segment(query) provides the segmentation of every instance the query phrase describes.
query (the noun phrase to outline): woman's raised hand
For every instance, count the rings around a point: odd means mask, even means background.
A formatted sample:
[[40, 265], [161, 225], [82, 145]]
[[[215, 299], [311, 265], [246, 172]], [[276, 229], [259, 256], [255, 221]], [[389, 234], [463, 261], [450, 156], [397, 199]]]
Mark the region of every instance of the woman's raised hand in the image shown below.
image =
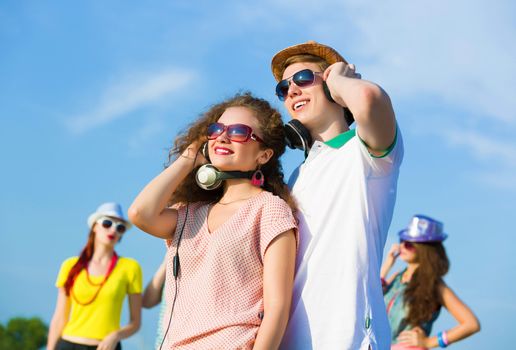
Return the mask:
[[392, 245], [387, 255], [387, 258], [391, 259], [394, 261], [399, 256], [400, 250], [400, 245], [396, 243]]
[[183, 158], [189, 159], [193, 161], [195, 160], [195, 164], [193, 166], [194, 168], [208, 163], [208, 161], [204, 156], [202, 151], [201, 148], [205, 146], [204, 143], [208, 141], [205, 140], [197, 140], [199, 141], [195, 141], [186, 148], [180, 156]]

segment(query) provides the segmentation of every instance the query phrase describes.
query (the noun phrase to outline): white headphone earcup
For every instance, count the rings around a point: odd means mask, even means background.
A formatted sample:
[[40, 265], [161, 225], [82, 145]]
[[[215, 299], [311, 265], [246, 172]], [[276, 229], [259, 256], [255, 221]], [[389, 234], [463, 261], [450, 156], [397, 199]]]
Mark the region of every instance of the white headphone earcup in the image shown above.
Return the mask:
[[219, 172], [217, 168], [210, 164], [205, 164], [198, 169], [195, 176], [196, 181], [198, 185], [202, 188], [206, 190], [213, 190], [217, 188], [222, 184], [222, 180], [220, 180], [218, 176]]

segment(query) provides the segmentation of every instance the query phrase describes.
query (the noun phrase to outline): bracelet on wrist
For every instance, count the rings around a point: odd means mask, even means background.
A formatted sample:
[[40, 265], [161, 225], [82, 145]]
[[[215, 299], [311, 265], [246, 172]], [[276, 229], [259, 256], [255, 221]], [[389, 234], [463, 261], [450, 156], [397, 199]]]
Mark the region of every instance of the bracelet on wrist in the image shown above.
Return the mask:
[[447, 333], [448, 332], [444, 331], [442, 333], [442, 338], [445, 345], [448, 346], [449, 344], [449, 342], [447, 337]]
[[442, 331], [437, 333], [437, 340], [440, 348], [445, 348], [447, 347], [449, 343], [447, 337], [447, 335], [445, 331]]

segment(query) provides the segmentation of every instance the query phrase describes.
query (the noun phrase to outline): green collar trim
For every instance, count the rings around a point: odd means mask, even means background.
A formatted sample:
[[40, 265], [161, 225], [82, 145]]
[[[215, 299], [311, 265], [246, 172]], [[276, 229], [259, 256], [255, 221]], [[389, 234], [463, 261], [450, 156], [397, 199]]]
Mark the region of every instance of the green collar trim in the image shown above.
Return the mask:
[[390, 154], [396, 144], [397, 140], [397, 136], [398, 130], [396, 126], [394, 141], [393, 139], [393, 141], [391, 145], [379, 155], [375, 155], [371, 153], [370, 148], [359, 136], [359, 138], [363, 144], [367, 147], [372, 158], [383, 158]]
[[345, 145], [348, 141], [356, 135], [356, 131], [355, 129], [351, 129], [338, 135], [332, 139], [329, 140], [325, 142], [325, 144], [333, 148], [340, 148]]

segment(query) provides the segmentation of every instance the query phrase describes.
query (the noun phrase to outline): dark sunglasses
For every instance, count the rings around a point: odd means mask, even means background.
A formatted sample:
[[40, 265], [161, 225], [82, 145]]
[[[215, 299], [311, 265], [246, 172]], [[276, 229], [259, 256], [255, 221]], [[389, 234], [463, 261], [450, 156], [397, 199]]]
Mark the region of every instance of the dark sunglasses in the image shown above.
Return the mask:
[[105, 229], [109, 229], [110, 228], [114, 225], [115, 231], [120, 234], [124, 234], [127, 229], [126, 225], [124, 223], [110, 219], [106, 218], [103, 218], [98, 221]]
[[411, 242], [407, 241], [400, 241], [400, 244], [404, 246], [404, 248], [410, 251], [415, 251], [416, 249], [415, 245]]
[[242, 143], [247, 141], [252, 140], [264, 143], [262, 139], [255, 134], [253, 132], [252, 128], [244, 124], [236, 124], [226, 125], [217, 122], [209, 125], [207, 129], [207, 139], [211, 140], [215, 139], [221, 135], [225, 132], [230, 141]]
[[276, 86], [276, 94], [280, 101], [285, 101], [291, 82], [295, 83], [299, 88], [303, 88], [308, 87], [314, 84], [316, 74], [320, 74], [322, 72], [314, 72], [309, 69], [305, 69], [295, 73], [295, 74], [288, 78], [281, 80]]

